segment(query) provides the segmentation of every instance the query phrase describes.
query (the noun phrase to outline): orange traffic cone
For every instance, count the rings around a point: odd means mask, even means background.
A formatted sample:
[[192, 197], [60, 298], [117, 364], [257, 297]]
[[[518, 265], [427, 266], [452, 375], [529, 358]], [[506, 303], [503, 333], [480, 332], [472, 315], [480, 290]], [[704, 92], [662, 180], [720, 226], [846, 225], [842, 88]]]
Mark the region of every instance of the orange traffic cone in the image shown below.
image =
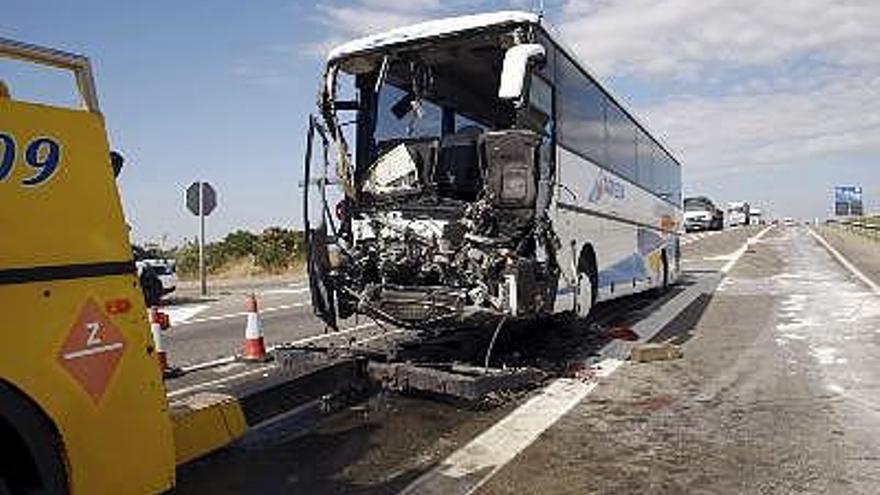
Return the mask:
[[167, 354], [164, 345], [162, 330], [162, 325], [160, 313], [156, 307], [150, 307], [149, 311], [150, 327], [157, 356], [160, 369], [164, 374], [168, 367]]
[[265, 345], [259, 318], [257, 300], [255, 294], [250, 294], [247, 299], [246, 305], [247, 319], [245, 330], [245, 345], [243, 359], [246, 361], [267, 361], [268, 357]]

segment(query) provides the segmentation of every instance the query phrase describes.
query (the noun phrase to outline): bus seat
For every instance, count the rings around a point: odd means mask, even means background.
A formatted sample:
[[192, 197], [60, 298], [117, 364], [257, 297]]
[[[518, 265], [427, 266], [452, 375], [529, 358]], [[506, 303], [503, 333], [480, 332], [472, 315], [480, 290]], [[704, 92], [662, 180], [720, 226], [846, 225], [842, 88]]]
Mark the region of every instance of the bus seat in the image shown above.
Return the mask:
[[479, 144], [481, 133], [463, 127], [462, 131], [445, 136], [441, 139], [439, 156], [434, 175], [437, 188], [440, 195], [468, 201], [472, 201], [476, 199], [482, 187], [482, 179], [480, 169]]

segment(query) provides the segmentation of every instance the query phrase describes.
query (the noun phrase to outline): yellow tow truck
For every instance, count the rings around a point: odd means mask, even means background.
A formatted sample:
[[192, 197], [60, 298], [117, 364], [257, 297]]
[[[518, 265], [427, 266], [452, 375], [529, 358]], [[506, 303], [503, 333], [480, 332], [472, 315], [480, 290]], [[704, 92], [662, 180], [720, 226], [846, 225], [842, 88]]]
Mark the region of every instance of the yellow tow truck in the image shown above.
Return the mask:
[[133, 261], [128, 231], [117, 189], [108, 141], [88, 58], [0, 38], [0, 57], [72, 72], [84, 107], [73, 109], [17, 100], [14, 87], [0, 81], [0, 323], [0, 495], [23, 493], [123, 494], [164, 492], [174, 486], [176, 465], [220, 447], [242, 435], [247, 428], [241, 407], [234, 398], [212, 395], [169, 406]]

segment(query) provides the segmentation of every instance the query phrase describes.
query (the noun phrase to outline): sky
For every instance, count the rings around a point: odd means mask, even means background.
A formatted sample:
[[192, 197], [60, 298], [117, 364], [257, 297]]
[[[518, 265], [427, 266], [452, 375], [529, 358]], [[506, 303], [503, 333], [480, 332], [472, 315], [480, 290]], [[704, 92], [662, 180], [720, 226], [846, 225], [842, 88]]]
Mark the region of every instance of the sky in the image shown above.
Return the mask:
[[[196, 236], [198, 224], [183, 206], [184, 188], [195, 180], [208, 180], [218, 192], [219, 206], [207, 221], [207, 237], [212, 240], [240, 227], [256, 231], [271, 225], [301, 226], [300, 182], [308, 114], [313, 113], [325, 54], [333, 46], [351, 38], [423, 20], [503, 9], [537, 10], [542, 2], [546, 18], [563, 40], [682, 161], [686, 195], [705, 194], [720, 202], [746, 200], [777, 217], [826, 218], [830, 213], [834, 185], [863, 185], [867, 209], [880, 211], [880, 2], [873, 0], [699, 0], [314, 0], [204, 1], [0, 0], [0, 36], [84, 54], [91, 58], [112, 146], [128, 158], [119, 184], [134, 240], [174, 245]], [[0, 61], [0, 79], [8, 81], [14, 96], [72, 104], [74, 83], [65, 76]]]

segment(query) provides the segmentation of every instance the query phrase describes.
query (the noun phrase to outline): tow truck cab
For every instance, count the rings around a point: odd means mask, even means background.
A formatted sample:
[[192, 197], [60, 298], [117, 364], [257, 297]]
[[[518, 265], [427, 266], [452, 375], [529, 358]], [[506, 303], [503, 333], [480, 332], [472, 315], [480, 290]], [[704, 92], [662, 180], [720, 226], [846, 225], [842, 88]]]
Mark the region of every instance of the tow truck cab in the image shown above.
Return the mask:
[[8, 73], [0, 99], [0, 229], [3, 233], [0, 260], [0, 447], [0, 493], [158, 493], [172, 487], [175, 473], [175, 450], [168, 404], [146, 317], [147, 313], [135, 273], [127, 227], [116, 186], [104, 121], [99, 106], [87, 58], [0, 38], [0, 58], [11, 64], [25, 64], [72, 71], [83, 102], [82, 108], [65, 108], [17, 99], [14, 72]]

